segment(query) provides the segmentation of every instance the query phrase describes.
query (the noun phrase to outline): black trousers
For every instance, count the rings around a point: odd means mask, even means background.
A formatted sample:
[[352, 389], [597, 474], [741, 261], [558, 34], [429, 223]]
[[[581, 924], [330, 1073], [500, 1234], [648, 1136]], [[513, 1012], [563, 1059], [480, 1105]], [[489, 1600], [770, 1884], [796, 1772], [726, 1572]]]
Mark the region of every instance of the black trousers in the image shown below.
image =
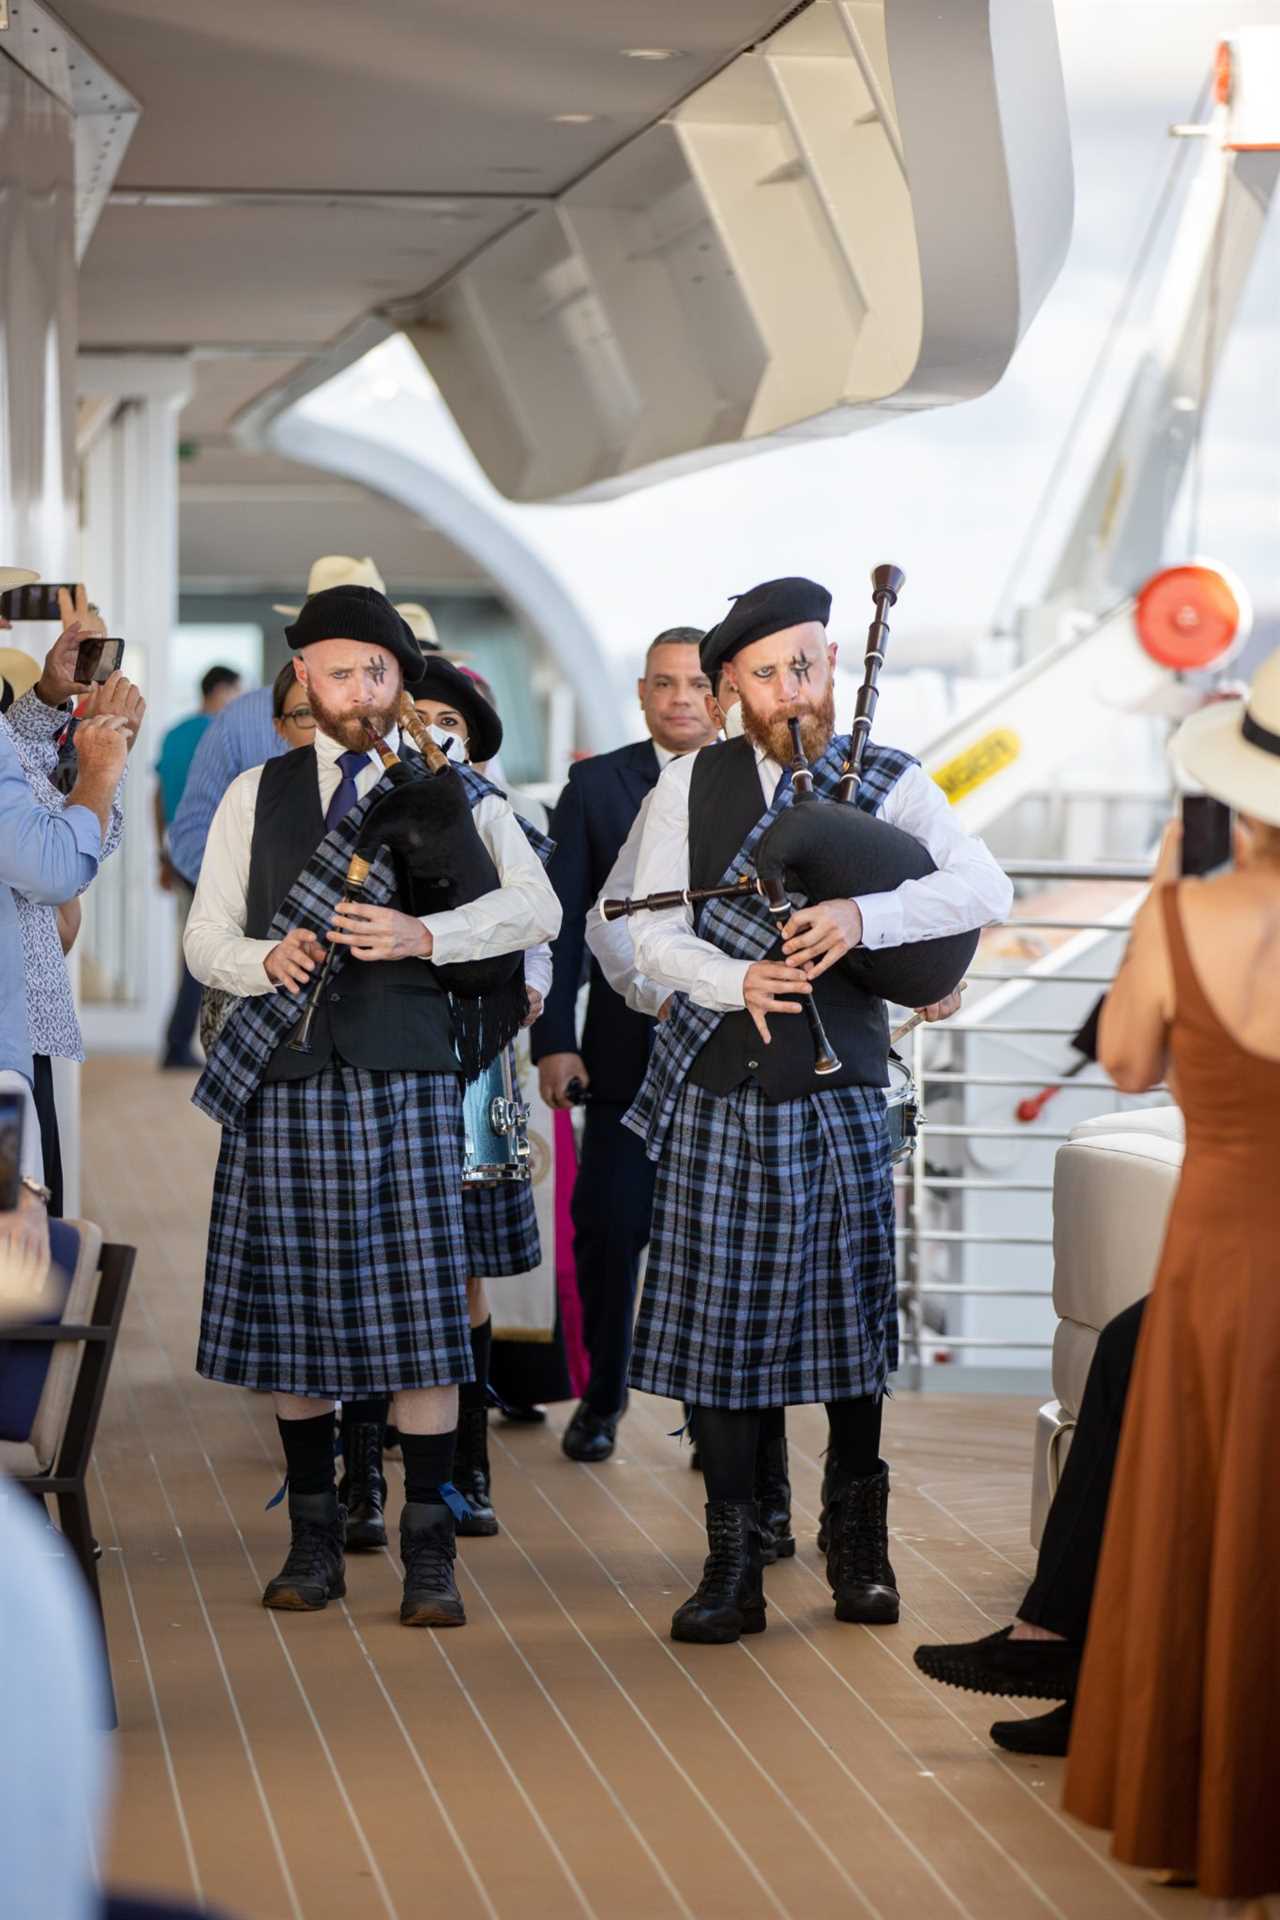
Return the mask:
[[35, 1055], [34, 1059], [33, 1096], [39, 1123], [44, 1171], [43, 1180], [52, 1195], [47, 1209], [50, 1218], [61, 1218], [63, 1213], [64, 1185], [59, 1128], [54, 1093], [52, 1063], [48, 1056]]
[[1034, 1581], [1019, 1611], [1019, 1618], [1082, 1645], [1084, 1641], [1096, 1579], [1110, 1493], [1125, 1408], [1146, 1302], [1142, 1299], [1115, 1317], [1101, 1332], [1089, 1372], [1069, 1453], [1046, 1523]]
[[615, 1415], [623, 1406], [632, 1338], [640, 1257], [649, 1237], [656, 1169], [638, 1137], [621, 1125], [625, 1104], [592, 1100], [585, 1109], [582, 1148], [572, 1205], [577, 1283], [582, 1306], [584, 1339], [590, 1362], [590, 1378], [583, 1400], [599, 1416]]
[[182, 880], [177, 882], [178, 896], [179, 984], [166, 1031], [162, 1059], [165, 1064], [184, 1062], [191, 1058], [201, 1008], [201, 987], [191, 974], [181, 953], [181, 945], [187, 920], [194, 898], [194, 891]]

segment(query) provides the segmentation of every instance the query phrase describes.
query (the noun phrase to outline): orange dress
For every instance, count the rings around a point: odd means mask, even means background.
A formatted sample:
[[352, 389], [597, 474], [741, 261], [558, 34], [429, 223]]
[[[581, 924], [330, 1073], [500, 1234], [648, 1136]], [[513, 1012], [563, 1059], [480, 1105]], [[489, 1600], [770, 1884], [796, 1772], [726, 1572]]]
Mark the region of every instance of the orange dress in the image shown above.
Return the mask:
[[1176, 997], [1170, 1049], [1188, 1133], [1184, 1167], [1138, 1348], [1083, 1664], [1066, 1777], [1065, 1806], [1082, 1820], [1114, 1832], [1114, 1854], [1133, 1865], [1194, 1870], [1202, 1892], [1221, 1899], [1280, 1892], [1280, 1063], [1242, 1048], [1214, 1013], [1195, 973], [1184, 936], [1176, 886], [1162, 894]]

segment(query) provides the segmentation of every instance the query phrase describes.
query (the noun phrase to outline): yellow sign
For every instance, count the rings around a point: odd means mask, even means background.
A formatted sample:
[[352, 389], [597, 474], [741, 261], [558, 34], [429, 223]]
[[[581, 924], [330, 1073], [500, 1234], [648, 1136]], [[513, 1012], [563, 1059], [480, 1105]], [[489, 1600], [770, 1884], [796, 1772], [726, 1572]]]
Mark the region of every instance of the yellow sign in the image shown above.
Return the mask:
[[1021, 743], [1017, 734], [1008, 729], [996, 729], [980, 739], [933, 773], [932, 777], [946, 795], [950, 803], [956, 804], [1015, 761], [1021, 752]]

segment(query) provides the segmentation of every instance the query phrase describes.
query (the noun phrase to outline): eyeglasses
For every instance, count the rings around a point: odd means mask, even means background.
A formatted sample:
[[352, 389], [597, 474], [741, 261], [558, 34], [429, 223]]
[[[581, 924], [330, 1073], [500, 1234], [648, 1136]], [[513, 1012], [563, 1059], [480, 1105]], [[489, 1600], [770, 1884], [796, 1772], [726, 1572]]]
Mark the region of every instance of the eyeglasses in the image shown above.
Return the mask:
[[303, 730], [314, 730], [316, 723], [311, 707], [304, 705], [299, 705], [291, 709], [286, 710], [281, 717], [285, 723], [291, 723]]

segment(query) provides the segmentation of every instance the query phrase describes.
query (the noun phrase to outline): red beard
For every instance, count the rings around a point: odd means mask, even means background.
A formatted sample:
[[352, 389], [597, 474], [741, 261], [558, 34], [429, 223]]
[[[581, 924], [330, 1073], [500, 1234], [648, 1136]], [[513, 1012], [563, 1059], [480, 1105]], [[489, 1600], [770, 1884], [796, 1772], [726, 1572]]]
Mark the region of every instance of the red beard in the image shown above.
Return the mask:
[[785, 713], [772, 712], [767, 719], [759, 718], [751, 712], [744, 697], [742, 702], [743, 724], [746, 735], [778, 764], [787, 767], [793, 758], [793, 747], [788, 723], [793, 718], [799, 719], [804, 753], [811, 766], [819, 759], [829, 745], [835, 733], [834, 685], [829, 684], [825, 694], [819, 701], [795, 706]]
[[399, 696], [384, 707], [366, 709], [358, 715], [350, 712], [337, 712], [327, 707], [313, 690], [309, 690], [310, 704], [319, 729], [349, 751], [371, 750], [374, 740], [384, 738], [395, 727], [399, 706]]

